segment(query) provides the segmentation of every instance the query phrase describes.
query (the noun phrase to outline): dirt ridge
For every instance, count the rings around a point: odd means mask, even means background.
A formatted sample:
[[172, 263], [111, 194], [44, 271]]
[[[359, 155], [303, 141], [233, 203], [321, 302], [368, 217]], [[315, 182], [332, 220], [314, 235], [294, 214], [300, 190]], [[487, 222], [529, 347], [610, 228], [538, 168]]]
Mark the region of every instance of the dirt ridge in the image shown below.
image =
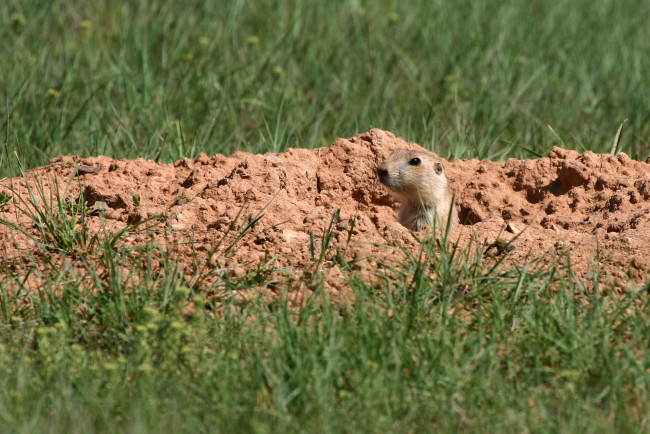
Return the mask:
[[[235, 219], [262, 214], [257, 226], [226, 261], [234, 268], [252, 266], [264, 258], [275, 257], [276, 264], [299, 270], [311, 264], [310, 233], [319, 240], [331, 223], [334, 212], [340, 215], [332, 230], [334, 244], [344, 246], [347, 258], [385, 257], [395, 253], [381, 245], [387, 237], [415, 249], [416, 239], [396, 221], [396, 205], [375, 175], [376, 164], [398, 148], [425, 150], [378, 128], [348, 139], [338, 139], [328, 148], [288, 150], [279, 154], [236, 152], [228, 157], [219, 154], [163, 164], [143, 159], [117, 160], [102, 156], [85, 158], [70, 156], [53, 158], [48, 166], [30, 171], [27, 178], [41, 182], [46, 192], [70, 182], [67, 196], [86, 201], [89, 207], [104, 205], [104, 224], [99, 216], [87, 217], [90, 230], [99, 231], [102, 225], [115, 232], [129, 223], [141, 222], [158, 215], [165, 216], [164, 229], [156, 236], [161, 240], [178, 242], [179, 252], [187, 256], [186, 273], [193, 275], [192, 252], [207, 256], [219, 239], [232, 230]], [[597, 246], [606, 275], [619, 282], [647, 280], [650, 267], [650, 163], [633, 160], [623, 153], [616, 155], [572, 151], [554, 147], [545, 158], [499, 162], [472, 160], [442, 161], [454, 192], [462, 224], [452, 231], [451, 238], [463, 243], [475, 240], [511, 239], [523, 229], [508, 260], [511, 265], [530, 257], [531, 250], [537, 254], [570, 252], [575, 272], [586, 274], [592, 266]], [[32, 222], [10, 202], [0, 213], [1, 217], [36, 235]], [[13, 250], [35, 248], [32, 241], [3, 229], [0, 235], [7, 256]], [[0, 191], [13, 195], [27, 195], [24, 177], [0, 180]], [[331, 288], [346, 286], [339, 273], [334, 272]], [[377, 264], [360, 260], [356, 266], [370, 270]], [[144, 242], [146, 236], [131, 236], [128, 243]]]

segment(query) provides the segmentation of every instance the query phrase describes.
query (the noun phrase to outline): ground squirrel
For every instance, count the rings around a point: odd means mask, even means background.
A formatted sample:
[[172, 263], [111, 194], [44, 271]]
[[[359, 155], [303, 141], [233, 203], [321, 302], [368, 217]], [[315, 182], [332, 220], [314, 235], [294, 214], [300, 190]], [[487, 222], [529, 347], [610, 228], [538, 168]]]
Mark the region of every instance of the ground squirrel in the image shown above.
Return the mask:
[[401, 204], [399, 219], [400, 223], [409, 229], [416, 231], [423, 230], [435, 220], [437, 226], [445, 229], [449, 215], [453, 227], [458, 221], [457, 212], [453, 206], [452, 195], [442, 164], [437, 158], [428, 153], [404, 149], [400, 149], [395, 151], [377, 167], [377, 172], [380, 182], [389, 188], [395, 197]]

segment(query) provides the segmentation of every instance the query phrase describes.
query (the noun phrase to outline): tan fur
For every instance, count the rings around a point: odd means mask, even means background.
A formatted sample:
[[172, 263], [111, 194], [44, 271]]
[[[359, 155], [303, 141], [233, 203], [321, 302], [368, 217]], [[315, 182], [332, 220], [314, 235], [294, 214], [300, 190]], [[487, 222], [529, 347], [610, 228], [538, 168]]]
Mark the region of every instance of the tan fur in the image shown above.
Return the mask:
[[[394, 196], [401, 204], [399, 219], [400, 223], [409, 229], [416, 231], [421, 231], [432, 224], [435, 219], [436, 226], [445, 229], [451, 209], [451, 226], [457, 224], [458, 218], [456, 210], [452, 203], [452, 194], [440, 160], [428, 153], [404, 149], [400, 149], [395, 151], [385, 160], [379, 164], [377, 171], [380, 182], [389, 188]], [[419, 165], [408, 164], [416, 157], [421, 161]]]

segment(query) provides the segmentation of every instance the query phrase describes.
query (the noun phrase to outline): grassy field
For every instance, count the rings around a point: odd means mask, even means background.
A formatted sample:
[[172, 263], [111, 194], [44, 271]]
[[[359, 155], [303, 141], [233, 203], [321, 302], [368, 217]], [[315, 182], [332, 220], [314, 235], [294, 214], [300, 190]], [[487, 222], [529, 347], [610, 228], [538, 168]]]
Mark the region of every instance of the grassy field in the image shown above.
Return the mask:
[[28, 167], [41, 165], [53, 156], [68, 154], [144, 157], [169, 161], [203, 152], [262, 151], [329, 145], [338, 137], [348, 137], [373, 127], [388, 129], [450, 157], [506, 158], [545, 155], [552, 146], [562, 142], [568, 147], [608, 152], [619, 124], [628, 118], [621, 148], [635, 158], [648, 157], [650, 137], [650, 57], [650, 8], [646, 1], [580, 0], [572, 2], [515, 1], [357, 2], [245, 1], [213, 2], [205, 0], [132, 2], [64, 0], [4, 0], [0, 9], [1, 132], [5, 145], [0, 166], [0, 176], [13, 172], [6, 167], [15, 150]]
[[[40, 263], [44, 287], [28, 292], [22, 283], [27, 277], [0, 260], [0, 425], [3, 432], [336, 432], [493, 431], [538, 432], [640, 432], [649, 430], [650, 283], [641, 291], [617, 292], [600, 282], [597, 268], [587, 281], [577, 279], [568, 267], [537, 271], [533, 264], [485, 269], [471, 251], [449, 254], [445, 246], [425, 243], [420, 261], [405, 255], [399, 279], [385, 279], [381, 287], [368, 287], [342, 264], [356, 297], [349, 307], [330, 302], [316, 273], [304, 284], [317, 289], [302, 309], [290, 309], [284, 297], [272, 303], [231, 301], [227, 291], [246, 291], [264, 283], [245, 277], [221, 281], [211, 288], [189, 287], [171, 252], [154, 245], [122, 250], [118, 239], [97, 241], [98, 255], [84, 257], [84, 270], [48, 265], [43, 256], [25, 256], [23, 264]], [[142, 157], [169, 162], [185, 156], [240, 150], [277, 152], [289, 147], [317, 147], [379, 126], [451, 158], [527, 158], [546, 154], [553, 145], [609, 153], [619, 124], [628, 119], [617, 148], [640, 160], [650, 154], [650, 4], [644, 0], [509, 1], [349, 2], [162, 0], [158, 1], [4, 0], [0, 4], [0, 178], [46, 163], [49, 158], [68, 154]], [[153, 273], [148, 261], [163, 257], [165, 273]], [[208, 290], [220, 294], [218, 306], [205, 301]], [[437, 271], [433, 280], [422, 271], [429, 266]]]

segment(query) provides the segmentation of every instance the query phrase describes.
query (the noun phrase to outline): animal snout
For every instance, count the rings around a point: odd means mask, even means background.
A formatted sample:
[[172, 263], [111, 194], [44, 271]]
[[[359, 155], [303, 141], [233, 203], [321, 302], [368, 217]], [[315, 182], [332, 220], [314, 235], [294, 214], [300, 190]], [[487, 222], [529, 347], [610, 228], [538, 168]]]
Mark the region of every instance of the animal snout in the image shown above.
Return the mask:
[[377, 168], [377, 174], [381, 182], [383, 183], [388, 179], [389, 175], [388, 170], [384, 163], [381, 163]]

